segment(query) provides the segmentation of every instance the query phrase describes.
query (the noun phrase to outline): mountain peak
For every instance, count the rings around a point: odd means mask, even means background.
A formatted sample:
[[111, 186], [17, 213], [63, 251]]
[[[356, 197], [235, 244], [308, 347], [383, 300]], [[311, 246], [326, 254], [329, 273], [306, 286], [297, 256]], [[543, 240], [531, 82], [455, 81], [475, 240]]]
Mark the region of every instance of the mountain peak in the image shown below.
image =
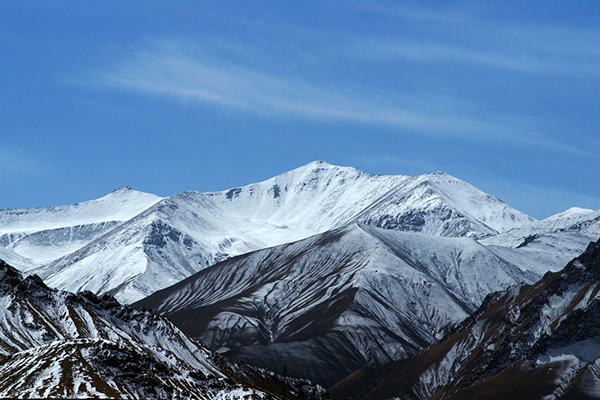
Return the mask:
[[279, 177], [284, 176], [294, 175], [299, 173], [303, 175], [307, 173], [314, 173], [342, 171], [347, 171], [358, 172], [362, 174], [365, 173], [353, 167], [347, 166], [343, 166], [335, 165], [331, 164], [326, 161], [322, 160], [317, 160], [303, 165], [292, 170], [287, 171], [271, 179], [275, 179]]
[[325, 168], [338, 167], [323, 160], [315, 160], [300, 167], [300, 169], [310, 169]]
[[323, 166], [331, 166], [333, 165], [323, 160], [315, 160], [305, 165], [313, 165], [318, 166], [316, 165]]
[[450, 175], [443, 171], [439, 170], [432, 171], [434, 172], [429, 173], [429, 175], [438, 176], [450, 176]]
[[572, 207], [560, 212], [555, 216], [566, 216], [579, 215], [593, 213], [595, 212], [595, 210], [577, 207]]
[[116, 189], [111, 192], [112, 193], [119, 193], [132, 191], [134, 190], [130, 187], [125, 185], [123, 185], [116, 188]]

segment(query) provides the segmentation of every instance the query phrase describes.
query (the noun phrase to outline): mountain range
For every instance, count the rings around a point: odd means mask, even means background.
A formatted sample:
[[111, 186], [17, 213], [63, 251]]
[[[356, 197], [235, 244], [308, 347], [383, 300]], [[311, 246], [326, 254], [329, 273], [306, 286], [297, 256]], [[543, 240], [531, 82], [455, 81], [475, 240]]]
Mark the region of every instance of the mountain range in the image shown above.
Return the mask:
[[0, 244], [26, 260], [15, 260], [17, 266], [40, 276], [51, 286], [75, 292], [89, 290], [99, 294], [111, 294], [128, 304], [170, 285], [223, 259], [239, 254], [300, 239], [357, 222], [388, 229], [419, 232], [439, 236], [485, 238], [534, 222], [532, 218], [461, 180], [440, 172], [418, 176], [389, 176], [368, 174], [349, 167], [339, 167], [317, 161], [257, 184], [212, 193], [186, 192], [163, 198], [122, 187], [100, 199], [71, 206], [23, 210], [0, 210]]
[[[548, 248], [553, 229], [533, 240], [511, 246], [485, 245], [470, 237], [452, 238], [383, 229], [361, 224], [351, 224], [310, 238], [238, 256], [216, 264], [177, 284], [154, 294], [134, 305], [150, 308], [168, 317], [186, 332], [226, 355], [281, 372], [282, 363], [287, 362], [291, 375], [309, 378], [328, 387], [356, 369], [373, 367], [409, 357], [428, 347], [477, 309], [488, 294], [524, 283], [534, 283], [557, 263], [565, 262], [569, 252], [560, 248]], [[570, 242], [574, 253], [587, 244], [578, 234]]]
[[230, 357], [255, 363], [279, 372], [284, 361], [291, 375], [309, 378], [328, 387], [358, 368], [383, 364], [410, 356], [441, 338], [449, 327], [460, 322], [476, 310], [487, 294], [517, 284], [534, 281], [537, 276], [510, 264], [472, 238], [450, 238], [382, 229], [360, 224], [353, 224], [296, 242], [241, 255], [218, 263], [171, 287], [158, 292], [133, 305], [152, 309], [167, 317], [189, 334]]
[[[226, 356], [281, 373], [284, 362], [291, 377], [311, 379], [329, 388], [338, 398], [394, 395], [365, 382], [366, 378], [387, 386], [386, 373], [417, 359], [472, 321], [498, 292], [524, 287], [557, 272], [600, 236], [600, 211], [573, 208], [539, 221], [461, 180], [439, 171], [419, 176], [376, 175], [317, 161], [262, 182], [217, 192], [183, 192], [164, 198], [122, 187], [97, 200], [67, 206], [0, 210], [0, 257], [31, 277], [24, 280], [79, 294], [81, 300], [109, 295], [138, 309], [152, 309], [172, 320], [171, 329], [199, 340], [223, 356], [202, 349], [229, 366]], [[45, 350], [46, 342], [17, 347], [16, 369], [27, 363], [33, 374], [30, 383], [51, 372], [35, 372], [36, 358], [78, 354], [88, 357], [118, 351], [95, 336], [78, 335]], [[421, 397], [394, 385], [394, 393], [427, 399], [448, 382], [436, 386], [437, 376], [424, 385], [432, 389]], [[153, 338], [143, 337], [136, 347], [148, 345], [169, 349], [172, 343], [154, 344]], [[246, 366], [242, 369], [262, 382], [267, 371]], [[189, 384], [187, 376], [179, 377], [173, 388]], [[156, 355], [151, 356], [142, 368], [154, 365]], [[74, 296], [44, 288], [59, 297]], [[273, 380], [266, 387], [253, 385], [268, 394]], [[2, 328], [10, 332], [13, 321], [6, 321]], [[227, 379], [240, 382], [247, 378], [236, 375]], [[135, 396], [144, 397], [147, 389], [139, 389]]]

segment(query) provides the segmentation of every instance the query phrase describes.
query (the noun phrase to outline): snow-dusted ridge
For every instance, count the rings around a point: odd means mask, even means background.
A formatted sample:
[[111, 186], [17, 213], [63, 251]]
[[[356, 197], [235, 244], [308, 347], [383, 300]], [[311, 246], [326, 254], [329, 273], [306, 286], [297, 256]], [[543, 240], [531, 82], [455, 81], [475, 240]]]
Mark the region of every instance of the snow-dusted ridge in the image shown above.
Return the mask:
[[61, 206], [24, 209], [0, 209], [0, 245], [8, 248], [29, 261], [25, 263], [14, 263], [24, 270], [32, 265], [39, 265], [52, 261], [77, 250], [160, 201], [162, 198], [152, 194], [136, 191], [128, 187], [123, 186], [98, 199], [67, 206]]
[[534, 223], [513, 229], [505, 233], [484, 239], [480, 242], [500, 255], [519, 265], [527, 265], [541, 276], [548, 271], [558, 271], [568, 262], [582, 253], [589, 243], [598, 240], [600, 236], [600, 210], [589, 210], [574, 207]]
[[66, 206], [57, 206], [26, 209], [0, 209], [0, 234], [19, 232], [27, 233], [73, 226], [115, 221], [127, 221], [163, 198], [155, 195], [134, 190], [126, 186], [121, 186], [108, 194], [98, 199]]

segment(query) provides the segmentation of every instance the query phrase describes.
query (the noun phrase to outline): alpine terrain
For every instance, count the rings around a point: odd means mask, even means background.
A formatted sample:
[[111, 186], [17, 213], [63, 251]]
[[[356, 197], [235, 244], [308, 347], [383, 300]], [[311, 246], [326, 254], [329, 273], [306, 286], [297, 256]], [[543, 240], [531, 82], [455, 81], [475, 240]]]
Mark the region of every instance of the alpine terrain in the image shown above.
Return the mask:
[[[434, 395], [464, 374], [428, 378], [413, 364], [414, 382], [401, 374], [401, 381], [429, 388], [428, 393], [394, 388], [394, 394], [366, 384], [366, 380], [388, 384], [383, 371], [393, 372], [416, 361], [470, 326], [498, 296], [495, 292], [519, 293], [540, 279], [546, 281], [600, 236], [600, 211], [572, 208], [539, 222], [462, 180], [441, 172], [415, 176], [376, 175], [317, 161], [259, 183], [217, 192], [183, 192], [165, 198], [122, 187], [101, 198], [69, 206], [0, 210], [0, 257], [32, 277], [24, 278], [7, 266], [6, 306], [4, 366], [6, 377], [27, 372], [24, 387], [7, 377], [4, 390], [7, 395], [32, 387], [31, 396], [50, 396], [39, 388], [57, 387], [61, 394], [111, 393], [114, 397], [130, 391], [139, 397], [152, 396], [152, 389], [194, 393], [201, 396], [228, 396], [234, 390], [253, 390], [268, 395], [281, 380], [266, 371], [225, 360], [225, 356], [282, 373], [284, 362], [291, 377], [311, 379], [327, 387], [335, 384], [334, 393], [339, 396], [392, 396], [423, 398]], [[153, 382], [138, 387], [122, 365], [112, 365], [105, 354], [115, 354]], [[302, 380], [292, 390], [300, 397], [303, 385], [314, 394], [322, 392]], [[43, 360], [71, 360], [78, 359], [76, 368], [68, 361], [57, 364]], [[111, 296], [125, 303], [134, 303], [136, 309], [120, 306]], [[82, 373], [81, 378], [61, 380], [65, 376]], [[172, 322], [141, 309], [152, 309]], [[83, 382], [69, 388], [63, 382]]]

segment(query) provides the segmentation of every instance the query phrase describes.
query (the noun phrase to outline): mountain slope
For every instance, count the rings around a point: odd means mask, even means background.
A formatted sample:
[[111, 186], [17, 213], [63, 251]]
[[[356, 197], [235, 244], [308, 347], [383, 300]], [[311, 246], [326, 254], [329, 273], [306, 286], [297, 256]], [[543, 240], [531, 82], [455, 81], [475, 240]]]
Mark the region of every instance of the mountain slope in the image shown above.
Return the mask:
[[546, 274], [543, 279], [533, 285], [526, 285], [490, 296], [478, 311], [463, 323], [459, 329], [424, 352], [407, 361], [400, 362], [375, 370], [357, 371], [331, 389], [336, 398], [377, 399], [399, 398], [406, 399], [477, 399], [483, 396], [487, 399], [600, 399], [600, 242], [590, 244], [585, 253], [568, 264], [563, 271]]
[[315, 162], [260, 183], [213, 193], [185, 192], [163, 200], [76, 251], [33, 270], [52, 286], [73, 291], [90, 290], [100, 294], [109, 293], [126, 302], [138, 300], [157, 290], [168, 286], [216, 262], [231, 256], [300, 239], [356, 222], [395, 230], [414, 231], [434, 235], [457, 237], [461, 236], [484, 237], [532, 222], [532, 218], [520, 213], [494, 197], [486, 194], [466, 183], [443, 173], [435, 173], [416, 177], [371, 175], [349, 167], [336, 167], [323, 162]]
[[144, 297], [162, 288], [175, 283], [212, 264], [228, 252], [242, 253], [267, 246], [240, 232], [229, 237], [229, 232], [236, 232], [236, 221], [243, 227], [243, 221], [233, 218], [215, 204], [209, 196], [195, 192], [186, 192], [163, 200], [139, 215], [77, 251], [33, 271], [42, 277], [49, 285], [74, 292], [85, 290], [116, 295], [121, 301], [130, 302]]
[[226, 355], [277, 370], [285, 360], [291, 375], [309, 378], [326, 385], [331, 384], [361, 366], [375, 366], [412, 355], [440, 338], [450, 326], [459, 322], [473, 312], [488, 293], [503, 289], [512, 284], [533, 281], [536, 276], [505, 261], [471, 238], [447, 238], [400, 232], [355, 224], [299, 241], [235, 257], [212, 266], [169, 288], [158, 292], [134, 305], [151, 308], [168, 317], [183, 330]]
[[0, 245], [8, 248], [35, 264], [42, 264], [61, 257], [78, 249], [161, 200], [158, 196], [133, 190], [127, 187], [122, 187], [99, 199], [67, 206], [35, 208], [31, 209], [6, 209], [0, 210]]
[[[230, 362], [192, 340], [167, 320], [151, 313], [121, 306], [112, 298], [99, 298], [88, 292], [76, 295], [49, 289], [35, 276], [24, 278], [14, 269], [0, 260], [0, 394], [2, 398], [27, 397], [45, 398], [72, 397], [216, 399], [265, 398], [280, 385], [277, 377], [265, 371]], [[301, 387], [314, 398], [320, 398], [323, 390], [301, 381], [291, 381], [290, 386], [297, 394], [289, 393], [290, 398], [305, 398]]]

